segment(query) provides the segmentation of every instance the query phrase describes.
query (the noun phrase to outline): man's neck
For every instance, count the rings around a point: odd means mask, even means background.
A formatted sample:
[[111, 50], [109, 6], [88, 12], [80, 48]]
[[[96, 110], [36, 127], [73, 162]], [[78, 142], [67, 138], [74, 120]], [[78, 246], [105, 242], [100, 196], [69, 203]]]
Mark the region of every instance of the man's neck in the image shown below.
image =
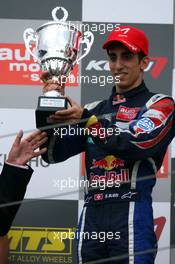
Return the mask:
[[116, 84], [116, 92], [120, 94], [121, 94], [134, 89], [141, 85], [141, 84], [143, 81], [143, 79], [139, 80], [129, 87], [126, 88], [120, 87]]

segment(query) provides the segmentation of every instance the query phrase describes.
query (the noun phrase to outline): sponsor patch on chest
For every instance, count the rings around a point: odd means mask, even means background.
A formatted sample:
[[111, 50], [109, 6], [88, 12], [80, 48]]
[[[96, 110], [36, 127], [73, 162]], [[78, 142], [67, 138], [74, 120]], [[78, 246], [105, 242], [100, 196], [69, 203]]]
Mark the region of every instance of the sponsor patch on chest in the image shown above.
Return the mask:
[[115, 95], [113, 98], [112, 104], [115, 105], [126, 102], [126, 98], [122, 95], [117, 94], [119, 95]]
[[133, 120], [136, 116], [140, 109], [139, 107], [131, 108], [124, 106], [120, 106], [116, 115], [116, 119], [125, 121], [129, 121]]

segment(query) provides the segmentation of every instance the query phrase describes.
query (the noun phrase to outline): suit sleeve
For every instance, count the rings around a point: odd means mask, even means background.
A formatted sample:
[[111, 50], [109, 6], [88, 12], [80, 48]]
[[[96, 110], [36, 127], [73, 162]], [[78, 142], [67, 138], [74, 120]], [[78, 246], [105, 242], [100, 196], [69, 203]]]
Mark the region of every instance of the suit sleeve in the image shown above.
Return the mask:
[[82, 152], [85, 150], [86, 139], [85, 135], [81, 132], [81, 127], [77, 125], [71, 125], [69, 126], [63, 127], [52, 130], [47, 131], [48, 135], [48, 141], [41, 147], [47, 147], [47, 151], [46, 153], [42, 155], [43, 160], [48, 163], [55, 163], [64, 161], [69, 158]]
[[24, 197], [26, 190], [27, 185], [30, 179], [33, 172], [33, 170], [29, 167], [28, 169], [24, 169], [16, 167], [6, 164], [5, 163], [2, 172], [0, 176], [0, 236], [3, 236], [7, 234], [10, 228], [16, 214], [21, 204], [19, 203], [15, 205], [6, 206], [6, 202], [7, 203], [22, 201]]
[[[153, 155], [157, 152], [161, 150], [162, 147], [167, 147], [171, 141], [173, 137], [175, 132], [173, 128], [174, 124], [174, 102], [172, 98], [167, 96], [161, 95], [155, 95], [150, 99], [144, 107], [140, 110], [135, 119], [129, 122], [118, 122], [117, 119], [114, 125], [109, 120], [107, 125], [103, 126], [104, 123], [102, 119], [98, 120], [97, 116], [93, 115], [86, 109], [84, 110], [83, 117], [88, 119], [86, 126], [89, 130], [89, 133], [96, 145], [102, 149], [112, 154], [120, 156], [121, 158], [132, 159], [144, 159]], [[105, 133], [101, 134], [102, 128]]]

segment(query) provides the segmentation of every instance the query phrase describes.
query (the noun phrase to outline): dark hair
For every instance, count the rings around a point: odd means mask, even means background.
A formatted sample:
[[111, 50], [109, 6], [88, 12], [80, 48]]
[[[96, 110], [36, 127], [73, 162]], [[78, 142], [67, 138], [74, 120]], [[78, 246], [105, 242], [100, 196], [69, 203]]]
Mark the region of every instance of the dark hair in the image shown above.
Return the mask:
[[126, 46], [120, 42], [113, 41], [109, 43], [106, 49], [108, 55], [109, 53], [109, 49], [112, 49], [116, 47], [117, 46]]
[[143, 54], [145, 53], [141, 51], [138, 53], [138, 56], [139, 62], [147, 55]]
[[[108, 45], [106, 49], [107, 53], [108, 55], [109, 53], [109, 49], [111, 49], [117, 46], [126, 46], [124, 44], [119, 42], [114, 41], [112, 42]], [[146, 56], [143, 51], [141, 51], [137, 54], [138, 56], [139, 62]]]

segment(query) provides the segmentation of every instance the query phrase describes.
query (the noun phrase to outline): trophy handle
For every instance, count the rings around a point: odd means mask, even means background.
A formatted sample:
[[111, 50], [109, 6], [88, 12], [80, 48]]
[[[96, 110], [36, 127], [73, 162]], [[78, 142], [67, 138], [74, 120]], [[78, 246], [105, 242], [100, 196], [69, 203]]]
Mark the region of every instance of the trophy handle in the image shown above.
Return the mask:
[[39, 61], [38, 60], [37, 56], [35, 54], [32, 50], [31, 48], [33, 43], [34, 44], [37, 45], [37, 38], [35, 34], [35, 32], [32, 28], [28, 28], [24, 31], [23, 36], [23, 37], [25, 44], [25, 46], [27, 50], [31, 55], [34, 59], [35, 62]]
[[82, 44], [86, 44], [85, 53], [81, 56], [75, 61], [74, 65], [77, 64], [79, 64], [80, 60], [82, 60], [89, 52], [94, 41], [94, 34], [92, 32], [88, 31], [86, 31], [81, 38], [82, 38], [81, 43]]

